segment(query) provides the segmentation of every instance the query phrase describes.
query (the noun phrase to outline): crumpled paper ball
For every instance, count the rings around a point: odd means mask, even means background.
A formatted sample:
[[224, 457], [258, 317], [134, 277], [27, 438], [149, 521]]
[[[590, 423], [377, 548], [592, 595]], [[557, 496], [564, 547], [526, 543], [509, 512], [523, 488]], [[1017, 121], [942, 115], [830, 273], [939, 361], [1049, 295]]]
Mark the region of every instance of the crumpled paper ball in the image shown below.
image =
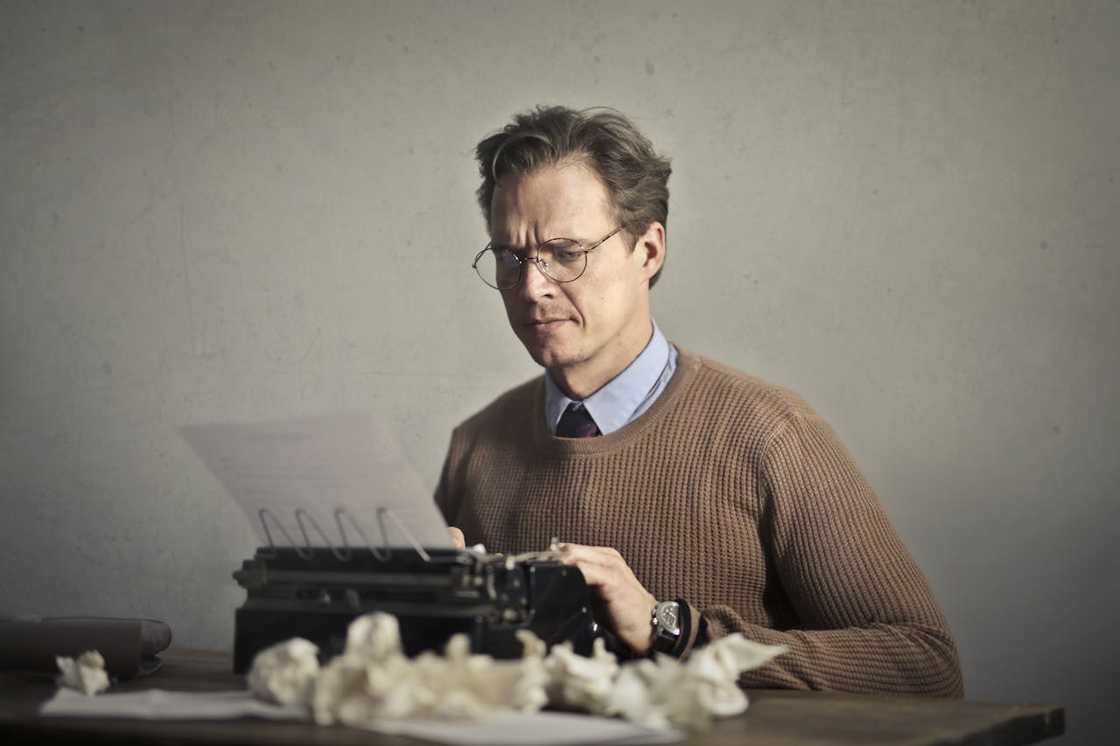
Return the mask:
[[87, 651], [75, 658], [56, 656], [56, 663], [61, 673], [57, 680], [58, 686], [71, 688], [81, 692], [86, 695], [94, 695], [108, 688], [109, 682], [104, 659], [98, 651]]
[[384, 721], [414, 717], [478, 720], [504, 711], [537, 711], [547, 703], [546, 685], [550, 679], [544, 664], [545, 644], [528, 631], [517, 633], [525, 649], [520, 660], [498, 661], [487, 655], [471, 655], [468, 637], [457, 634], [450, 639], [442, 656], [428, 651], [411, 660], [402, 653], [397, 618], [380, 612], [357, 618], [349, 627], [345, 652], [328, 663], [317, 678], [310, 702], [314, 720], [320, 724], [342, 723], [354, 727], [384, 727]]
[[685, 662], [662, 654], [653, 659], [625, 663], [605, 706], [607, 714], [615, 714], [650, 728], [677, 728], [693, 731], [707, 730], [714, 718], [733, 716], [746, 710], [749, 703], [746, 693], [737, 685], [741, 673], [761, 667], [788, 649], [782, 646], [772, 646], [751, 642], [736, 632], [694, 650]]
[[319, 674], [318, 647], [307, 639], [294, 638], [261, 650], [254, 658], [247, 680], [248, 687], [258, 699], [283, 705], [295, 705], [308, 706]]
[[[620, 716], [649, 728], [700, 730], [708, 728], [713, 718], [739, 714], [748, 707], [748, 699], [737, 683], [741, 673], [762, 666], [786, 651], [785, 647], [761, 645], [734, 633], [694, 650], [685, 662], [666, 656], [620, 664], [601, 638], [595, 641], [591, 657], [576, 655], [569, 643], [555, 645], [549, 653], [544, 642], [527, 630], [517, 632], [524, 650], [520, 660], [496, 660], [490, 656], [471, 654], [468, 637], [458, 634], [449, 640], [442, 655], [428, 651], [411, 660], [403, 654], [397, 618], [382, 612], [356, 618], [348, 629], [346, 650], [321, 669], [311, 666], [315, 650], [307, 640], [293, 640], [258, 653], [263, 679], [271, 684], [258, 690], [250, 673], [252, 691], [280, 702], [278, 692], [292, 692], [293, 700], [308, 704], [315, 722], [385, 730], [387, 722], [412, 717], [477, 720], [508, 711], [533, 712], [550, 703], [574, 707], [597, 715]], [[304, 692], [302, 701], [294, 692]]]
[[345, 650], [346, 655], [356, 655], [370, 661], [382, 661], [401, 654], [401, 642], [398, 621], [393, 615], [382, 613], [371, 613], [357, 618], [349, 625]]
[[614, 656], [606, 651], [601, 641], [597, 639], [591, 659], [575, 655], [567, 645], [555, 646], [545, 662], [552, 677], [549, 690], [554, 702], [602, 715], [616, 715], [649, 728], [660, 729], [678, 728], [695, 731], [708, 729], [713, 718], [731, 716], [745, 711], [748, 705], [747, 695], [737, 686], [740, 673], [760, 667], [788, 650], [781, 646], [770, 646], [750, 641], [737, 633], [716, 640], [693, 651], [685, 662], [668, 656], [626, 662], [619, 667]]
[[550, 679], [549, 692], [552, 700], [599, 715], [606, 715], [614, 682], [619, 666], [616, 656], [606, 650], [605, 643], [601, 637], [593, 641], [592, 657], [587, 657], [575, 654], [570, 643], [562, 643], [554, 646], [545, 663]]
[[685, 664], [686, 687], [692, 692], [698, 705], [714, 716], [723, 717], [738, 714], [747, 708], [747, 696], [736, 684], [741, 673], [762, 667], [789, 650], [784, 646], [770, 646], [748, 640], [739, 633], [726, 636], [694, 651]]

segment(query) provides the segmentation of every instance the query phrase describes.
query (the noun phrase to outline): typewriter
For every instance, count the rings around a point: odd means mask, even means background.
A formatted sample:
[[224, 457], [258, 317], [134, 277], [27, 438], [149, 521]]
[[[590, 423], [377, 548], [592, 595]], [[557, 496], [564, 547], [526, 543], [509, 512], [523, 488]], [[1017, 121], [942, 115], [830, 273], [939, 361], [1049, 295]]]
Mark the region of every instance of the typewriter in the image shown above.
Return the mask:
[[398, 618], [403, 648], [409, 656], [428, 650], [441, 650], [452, 634], [467, 634], [473, 651], [501, 658], [520, 657], [522, 646], [515, 633], [523, 629], [531, 631], [549, 645], [569, 641], [577, 653], [589, 656], [594, 638], [603, 636], [613, 648], [613, 640], [593, 619], [591, 594], [579, 569], [564, 565], [546, 553], [510, 557], [469, 551], [412, 547], [338, 550], [330, 547], [262, 547], [232, 575], [248, 594], [235, 616], [234, 672], [245, 673], [259, 650], [294, 637], [302, 637], [318, 645], [323, 662], [344, 650], [348, 624], [357, 616], [376, 611], [391, 613]]

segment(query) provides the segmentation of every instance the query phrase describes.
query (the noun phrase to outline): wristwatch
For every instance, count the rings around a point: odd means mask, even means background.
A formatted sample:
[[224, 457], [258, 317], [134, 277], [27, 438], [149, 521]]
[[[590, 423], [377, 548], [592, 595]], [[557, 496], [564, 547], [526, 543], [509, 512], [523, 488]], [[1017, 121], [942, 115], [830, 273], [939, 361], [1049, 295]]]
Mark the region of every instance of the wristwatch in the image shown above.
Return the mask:
[[652, 634], [653, 638], [651, 644], [652, 651], [676, 656], [680, 654], [679, 650], [682, 645], [684, 636], [682, 629], [684, 623], [683, 616], [689, 613], [687, 604], [679, 600], [658, 602], [653, 608], [651, 615]]

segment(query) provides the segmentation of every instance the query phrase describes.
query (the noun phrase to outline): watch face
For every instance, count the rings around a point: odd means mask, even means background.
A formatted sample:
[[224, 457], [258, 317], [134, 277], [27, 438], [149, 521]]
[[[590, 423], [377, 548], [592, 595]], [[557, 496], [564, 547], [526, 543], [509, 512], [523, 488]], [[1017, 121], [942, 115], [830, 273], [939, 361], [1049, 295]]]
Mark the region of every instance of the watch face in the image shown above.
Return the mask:
[[658, 610], [658, 626], [674, 634], [679, 633], [679, 605], [674, 602], [659, 605]]

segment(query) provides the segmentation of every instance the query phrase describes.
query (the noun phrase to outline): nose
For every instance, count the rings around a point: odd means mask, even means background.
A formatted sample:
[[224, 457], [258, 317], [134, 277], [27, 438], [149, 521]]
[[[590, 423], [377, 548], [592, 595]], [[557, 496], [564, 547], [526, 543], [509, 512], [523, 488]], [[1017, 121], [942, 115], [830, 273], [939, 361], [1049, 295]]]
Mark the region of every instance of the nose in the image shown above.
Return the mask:
[[554, 282], [544, 274], [539, 263], [540, 259], [536, 256], [527, 258], [522, 266], [520, 281], [518, 287], [519, 294], [526, 300], [533, 301], [543, 297], [551, 297], [554, 287]]

